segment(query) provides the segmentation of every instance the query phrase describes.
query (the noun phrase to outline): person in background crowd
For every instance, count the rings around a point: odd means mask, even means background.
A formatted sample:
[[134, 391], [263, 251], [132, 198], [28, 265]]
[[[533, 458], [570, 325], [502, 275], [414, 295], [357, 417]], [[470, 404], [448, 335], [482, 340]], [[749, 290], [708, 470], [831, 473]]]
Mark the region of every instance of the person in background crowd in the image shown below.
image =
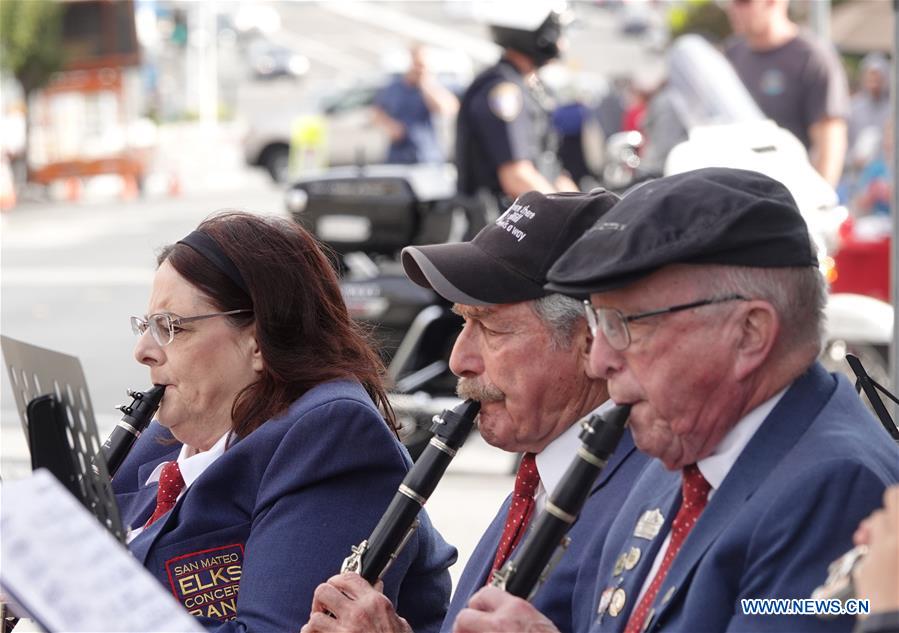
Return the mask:
[[844, 173], [838, 190], [842, 201], [846, 202], [855, 216], [877, 214], [889, 216], [891, 204], [893, 125], [889, 78], [889, 62], [879, 53], [871, 53], [864, 58], [860, 67], [861, 77], [861, 86], [851, 103], [849, 126], [849, 145]]
[[393, 80], [376, 95], [374, 105], [374, 121], [387, 132], [390, 142], [387, 159], [388, 163], [410, 164], [419, 163], [439, 163], [445, 159], [433, 121], [434, 116], [454, 116], [458, 109], [458, 99], [431, 74], [428, 62], [428, 50], [420, 44], [410, 47], [410, 66], [404, 75]]
[[890, 218], [892, 202], [892, 163], [894, 154], [893, 147], [893, 121], [888, 120], [881, 130], [882, 138], [879, 151], [862, 167], [854, 184], [853, 194], [849, 205], [852, 213], [857, 216], [876, 215]]
[[[491, 579], [491, 572], [508, 560], [528, 525], [546, 504], [580, 445], [578, 420], [589, 413], [609, 409], [604, 381], [587, 378], [584, 370], [589, 341], [579, 301], [543, 290], [546, 270], [561, 252], [596, 222], [618, 198], [602, 190], [588, 194], [541, 194], [533, 191], [518, 198], [505, 214], [469, 242], [406, 248], [402, 258], [408, 277], [453, 302], [466, 323], [453, 348], [450, 366], [459, 377], [458, 395], [482, 401], [478, 430], [487, 442], [505, 451], [525, 453], [516, 482], [516, 491], [506, 499], [471, 556], [457, 586], [442, 629], [450, 631], [457, 612], [464, 608], [470, 596]], [[593, 618], [592, 596], [598, 553], [616, 510], [647, 460], [635, 450], [629, 434], [624, 437], [593, 487], [579, 518], [569, 532], [571, 544], [533, 599], [562, 631], [583, 630]], [[397, 616], [387, 600], [355, 574], [335, 576], [316, 590], [312, 617], [302, 633], [327, 632], [409, 631], [409, 624]]]
[[[628, 194], [558, 260], [548, 274], [548, 289], [589, 298], [584, 307], [594, 337], [589, 366], [592, 376], [607, 380], [612, 400], [632, 406], [629, 423], [637, 448], [655, 458], [644, 470], [610, 528], [599, 563], [593, 631], [849, 631], [854, 621], [848, 614], [825, 620], [804, 612], [760, 613], [751, 599], [807, 598], [826, 576], [827, 565], [848, 550], [858, 522], [879, 505], [884, 488], [899, 481], [899, 448], [865, 406], [843, 375], [828, 374], [816, 360], [821, 350], [826, 287], [808, 230], [792, 196], [782, 184], [757, 172], [711, 167], [651, 181]], [[456, 620], [456, 632], [551, 630], [547, 618], [530, 604], [489, 586], [477, 594]], [[641, 551], [638, 563], [629, 570], [618, 562], [632, 550]]]
[[[348, 316], [331, 263], [312, 236], [294, 222], [231, 211], [211, 217], [183, 239], [161, 250], [146, 315], [131, 317], [138, 340], [133, 355], [148, 368], [151, 382], [166, 387], [156, 419], [140, 437], [112, 481], [124, 524], [131, 528], [129, 547], [133, 555], [192, 614], [215, 631], [296, 631], [306, 622], [315, 586], [334, 572], [355, 545], [370, 533], [411, 465], [409, 457], [397, 439], [383, 383], [381, 362]], [[456, 555], [422, 514], [422, 524], [385, 577], [384, 593], [419, 630], [435, 630], [441, 621], [451, 591], [448, 570]]]
[[478, 75], [463, 95], [457, 122], [455, 159], [458, 173], [458, 191], [468, 200], [475, 226], [483, 227], [482, 215], [492, 221], [520, 194], [533, 190], [547, 192], [576, 189], [574, 182], [563, 171], [557, 155], [559, 141], [549, 118], [554, 104], [535, 71], [560, 55], [563, 47], [563, 14], [543, 8], [543, 3], [499, 3], [495, 8], [499, 14], [490, 23], [492, 37], [504, 50], [499, 62]]
[[789, 0], [729, 0], [727, 13], [736, 36], [726, 44], [725, 53], [745, 85], [764, 113], [782, 127], [793, 133], [807, 147], [812, 165], [831, 185], [836, 186], [841, 176], [847, 147], [847, 119], [849, 112], [848, 82], [838, 55], [831, 45], [818, 41], [811, 35], [801, 31], [788, 17]]
[[858, 629], [859, 633], [899, 633], [899, 486], [892, 486], [885, 493], [883, 499], [883, 508], [874, 512], [861, 523], [854, 536], [855, 545], [865, 545], [869, 548], [866, 556], [854, 571], [853, 579], [858, 597], [869, 600], [870, 614], [862, 622]]
[[851, 98], [848, 125], [848, 146], [851, 152], [862, 131], [871, 128], [876, 129], [882, 133], [885, 125], [890, 119], [892, 109], [890, 93], [890, 63], [884, 56], [878, 53], [869, 53], [862, 61], [859, 68], [860, 74], [860, 87], [856, 94]]

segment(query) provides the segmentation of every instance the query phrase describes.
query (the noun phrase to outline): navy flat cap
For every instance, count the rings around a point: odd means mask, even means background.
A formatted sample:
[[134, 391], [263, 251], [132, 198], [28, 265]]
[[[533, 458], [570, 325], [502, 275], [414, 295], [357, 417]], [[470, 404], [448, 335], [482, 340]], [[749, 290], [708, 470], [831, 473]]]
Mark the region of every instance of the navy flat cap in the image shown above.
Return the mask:
[[582, 297], [592, 293], [621, 288], [667, 265], [680, 263], [733, 265], [755, 267], [787, 267], [818, 266], [817, 256], [805, 222], [792, 196], [783, 184], [758, 172], [725, 168], [705, 168], [651, 181], [632, 191], [599, 220], [559, 258], [547, 274], [547, 290]]

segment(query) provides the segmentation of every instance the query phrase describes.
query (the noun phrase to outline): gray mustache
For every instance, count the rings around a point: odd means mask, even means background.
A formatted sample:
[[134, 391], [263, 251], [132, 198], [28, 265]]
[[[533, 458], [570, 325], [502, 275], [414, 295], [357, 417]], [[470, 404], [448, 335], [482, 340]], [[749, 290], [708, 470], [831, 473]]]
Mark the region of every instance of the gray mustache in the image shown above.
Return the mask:
[[471, 399], [483, 403], [500, 401], [505, 398], [505, 394], [498, 387], [491, 385], [485, 385], [478, 380], [473, 378], [459, 378], [457, 385], [456, 392], [459, 397], [465, 399]]

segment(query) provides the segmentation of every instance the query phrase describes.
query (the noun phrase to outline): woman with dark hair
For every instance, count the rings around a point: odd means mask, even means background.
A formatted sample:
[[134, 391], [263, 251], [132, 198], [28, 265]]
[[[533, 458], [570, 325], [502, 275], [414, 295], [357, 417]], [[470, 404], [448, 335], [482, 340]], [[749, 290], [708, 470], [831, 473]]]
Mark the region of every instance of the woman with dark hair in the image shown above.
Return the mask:
[[[138, 441], [112, 482], [124, 521], [130, 527], [129, 546], [133, 553], [187, 610], [216, 630], [296, 631], [306, 622], [315, 586], [338, 571], [344, 557], [371, 532], [411, 464], [392, 427], [393, 418], [382, 382], [383, 366], [346, 311], [335, 272], [315, 239], [298, 225], [278, 219], [230, 211], [204, 220], [196, 231], [161, 252], [146, 316], [131, 317], [137, 340], [135, 359], [149, 367], [151, 381], [166, 388], [156, 419]], [[423, 514], [422, 524], [384, 577], [385, 593], [417, 630], [437, 630], [448, 600], [450, 581], [446, 569], [456, 556]]]

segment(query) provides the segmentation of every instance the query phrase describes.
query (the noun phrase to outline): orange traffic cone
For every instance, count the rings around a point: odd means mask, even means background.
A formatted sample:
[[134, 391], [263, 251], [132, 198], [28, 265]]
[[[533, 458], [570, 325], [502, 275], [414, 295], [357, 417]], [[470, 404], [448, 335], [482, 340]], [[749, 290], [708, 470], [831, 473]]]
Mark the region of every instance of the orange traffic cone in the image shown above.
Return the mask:
[[0, 212], [7, 211], [16, 206], [16, 196], [15, 187], [10, 166], [5, 156], [0, 164]]
[[122, 174], [123, 183], [122, 196], [123, 200], [134, 200], [139, 196], [139, 192], [136, 175], [131, 174]]
[[182, 191], [181, 185], [180, 178], [177, 172], [172, 172], [169, 176], [168, 185], [168, 192], [169, 196], [173, 197], [177, 197], [181, 195]]
[[64, 189], [64, 196], [67, 201], [72, 202], [76, 202], [80, 200], [82, 189], [82, 184], [80, 179], [76, 177], [65, 178]]

